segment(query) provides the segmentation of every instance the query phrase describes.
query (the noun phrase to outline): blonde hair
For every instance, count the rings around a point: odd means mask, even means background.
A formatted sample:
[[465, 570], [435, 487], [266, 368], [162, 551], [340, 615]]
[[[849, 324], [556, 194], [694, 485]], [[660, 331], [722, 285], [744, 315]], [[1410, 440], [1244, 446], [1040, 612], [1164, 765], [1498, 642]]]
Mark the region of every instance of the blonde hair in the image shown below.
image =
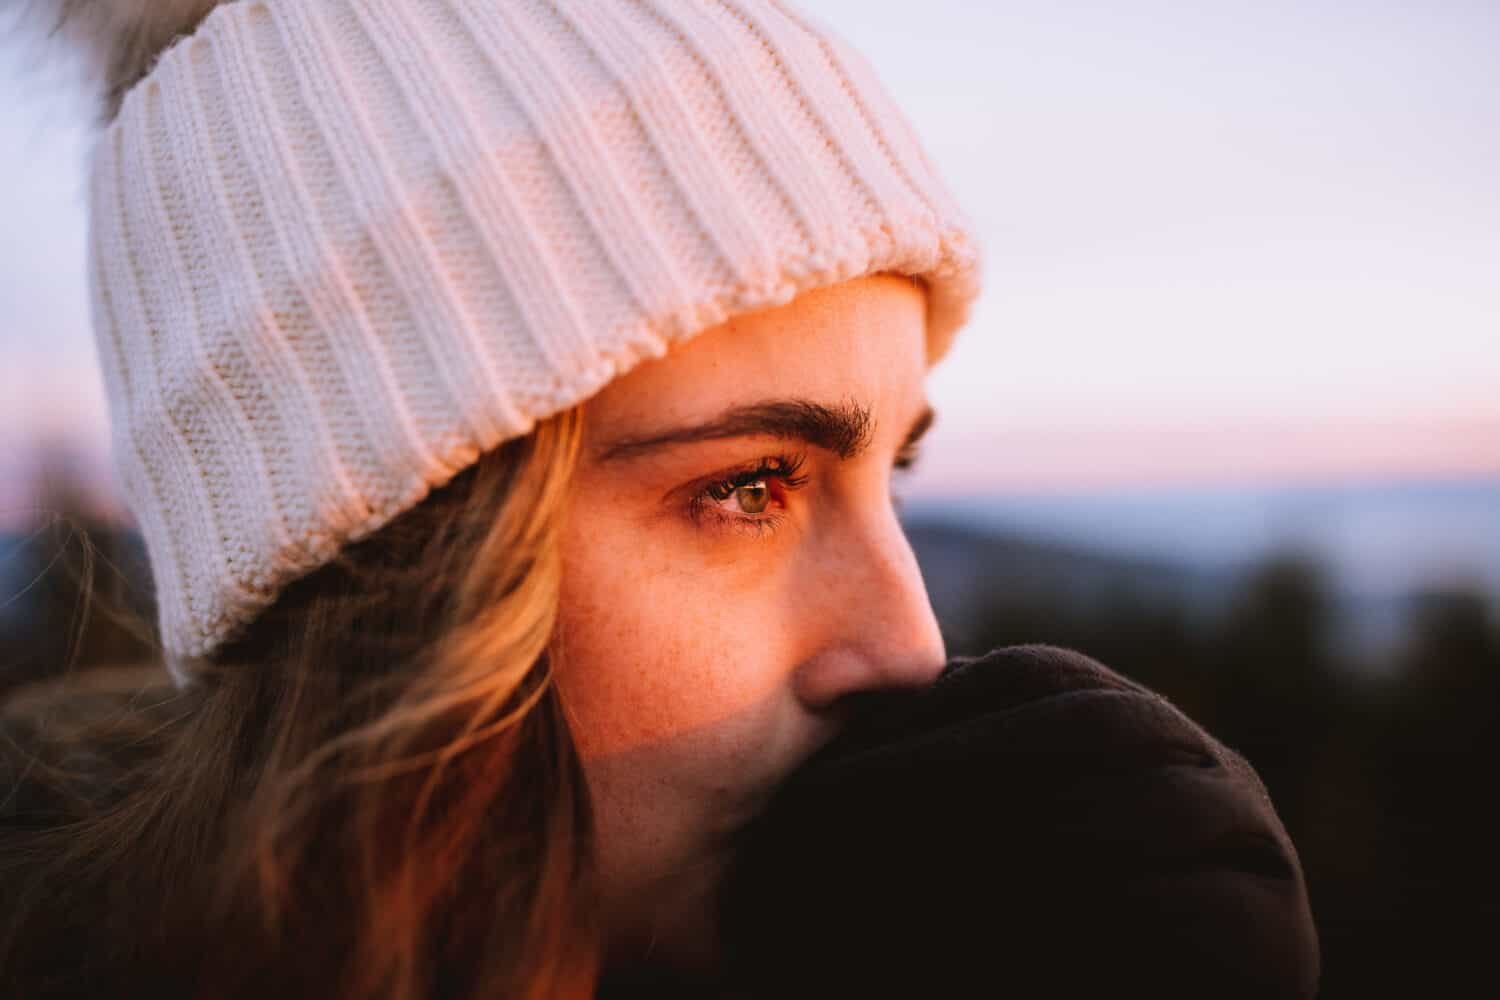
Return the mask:
[[582, 773], [549, 677], [546, 651], [556, 617], [560, 576], [559, 533], [582, 430], [577, 407], [488, 454], [404, 515], [290, 587], [243, 638], [218, 653], [200, 683], [178, 695], [96, 714], [93, 723], [32, 734], [29, 782], [52, 811], [43, 824], [0, 838], [0, 877], [11, 896], [0, 919], [0, 988], [46, 992], [127, 982], [163, 995], [283, 994], [395, 999], [428, 996], [588, 996], [595, 987], [599, 952], [591, 869], [591, 819]]

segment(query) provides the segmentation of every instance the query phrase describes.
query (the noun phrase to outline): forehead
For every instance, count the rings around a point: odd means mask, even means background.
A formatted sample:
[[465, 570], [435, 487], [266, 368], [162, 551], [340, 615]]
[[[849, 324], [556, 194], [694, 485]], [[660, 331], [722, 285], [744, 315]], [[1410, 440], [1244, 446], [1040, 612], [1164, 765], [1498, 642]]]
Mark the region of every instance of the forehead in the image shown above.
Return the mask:
[[780, 307], [736, 317], [672, 348], [663, 358], [650, 360], [610, 383], [585, 405], [586, 435], [710, 417], [729, 406], [751, 404], [769, 397], [797, 397], [831, 404], [850, 399], [868, 406], [874, 414], [896, 411], [903, 418], [920, 405], [925, 368], [925, 299], [919, 284], [900, 276], [876, 275], [809, 291]]

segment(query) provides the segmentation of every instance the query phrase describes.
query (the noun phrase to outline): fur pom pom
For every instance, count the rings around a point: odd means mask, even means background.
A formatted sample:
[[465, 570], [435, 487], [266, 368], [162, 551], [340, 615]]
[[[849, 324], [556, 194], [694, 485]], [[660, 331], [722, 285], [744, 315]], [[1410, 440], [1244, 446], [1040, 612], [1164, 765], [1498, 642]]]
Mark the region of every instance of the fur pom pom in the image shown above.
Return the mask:
[[101, 88], [100, 120], [107, 125], [117, 115], [125, 93], [148, 73], [161, 53], [179, 36], [191, 33], [213, 8], [234, 0], [30, 0], [26, 13], [46, 27], [47, 34], [60, 37], [82, 53], [90, 80]]

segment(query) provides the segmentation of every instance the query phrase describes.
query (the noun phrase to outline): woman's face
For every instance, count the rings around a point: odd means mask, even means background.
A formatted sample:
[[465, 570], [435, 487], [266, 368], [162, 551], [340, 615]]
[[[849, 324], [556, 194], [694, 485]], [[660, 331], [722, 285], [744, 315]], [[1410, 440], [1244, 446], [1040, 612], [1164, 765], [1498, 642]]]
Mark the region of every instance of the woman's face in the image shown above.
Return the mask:
[[708, 897], [720, 868], [724, 838], [758, 809], [769, 789], [832, 734], [845, 696], [875, 688], [928, 683], [940, 669], [945, 652], [919, 571], [892, 506], [891, 479], [931, 419], [923, 387], [925, 369], [924, 298], [918, 286], [902, 277], [874, 276], [803, 294], [788, 305], [732, 320], [619, 377], [586, 404], [584, 446], [566, 517], [561, 605], [553, 661], [560, 694], [594, 797], [610, 960], [627, 962], [650, 947], [653, 959], [687, 965], [711, 962], [713, 934]]

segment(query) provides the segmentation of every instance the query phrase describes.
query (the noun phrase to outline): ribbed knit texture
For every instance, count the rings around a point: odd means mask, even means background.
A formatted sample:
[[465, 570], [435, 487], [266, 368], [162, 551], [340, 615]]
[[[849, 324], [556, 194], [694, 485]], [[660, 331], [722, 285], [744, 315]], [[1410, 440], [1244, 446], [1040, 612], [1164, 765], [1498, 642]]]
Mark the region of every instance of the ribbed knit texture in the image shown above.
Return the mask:
[[861, 58], [831, 34], [775, 0], [274, 0], [226, 4], [166, 51], [98, 140], [91, 175], [90, 272], [96, 333], [111, 411], [114, 461], [149, 550], [165, 651], [178, 681], [272, 602], [282, 587], [388, 522], [496, 445], [590, 396], [610, 379], [732, 315], [784, 303], [800, 291], [886, 270], [921, 277], [929, 288], [929, 358], [942, 356], [978, 290], [978, 257], [971, 233], [906, 123]]

